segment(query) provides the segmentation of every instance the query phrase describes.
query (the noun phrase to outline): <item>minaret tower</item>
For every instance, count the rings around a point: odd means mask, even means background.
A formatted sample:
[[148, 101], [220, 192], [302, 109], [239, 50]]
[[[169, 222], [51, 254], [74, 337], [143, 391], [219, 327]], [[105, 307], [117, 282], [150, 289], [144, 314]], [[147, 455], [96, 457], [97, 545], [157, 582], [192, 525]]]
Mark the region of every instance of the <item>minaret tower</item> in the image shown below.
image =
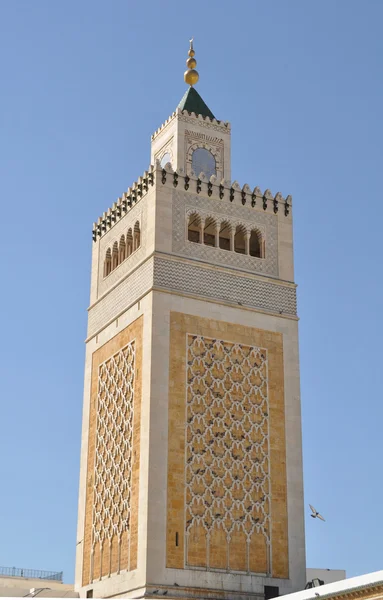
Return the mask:
[[151, 138], [151, 167], [94, 223], [90, 302], [86, 354], [76, 569], [76, 588], [81, 597], [102, 597], [212, 599], [269, 598], [304, 588], [305, 562], [298, 338], [292, 231], [292, 198], [232, 182], [230, 162], [230, 123], [216, 119], [194, 87], [198, 80], [194, 48], [191, 40], [185, 80], [189, 87], [177, 108]]

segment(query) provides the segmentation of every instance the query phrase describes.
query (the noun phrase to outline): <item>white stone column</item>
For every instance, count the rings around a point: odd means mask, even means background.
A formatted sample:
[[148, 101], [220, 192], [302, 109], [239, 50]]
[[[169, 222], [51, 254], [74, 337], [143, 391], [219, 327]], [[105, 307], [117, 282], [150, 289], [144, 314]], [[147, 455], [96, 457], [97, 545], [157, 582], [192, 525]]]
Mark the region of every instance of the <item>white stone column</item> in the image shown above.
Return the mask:
[[218, 248], [219, 248], [219, 237], [220, 227], [220, 223], [218, 223], [216, 224], [215, 237], [215, 247]]
[[205, 223], [205, 219], [201, 219], [200, 232], [200, 243], [203, 244], [204, 244], [204, 233]]
[[248, 255], [250, 254], [250, 232], [248, 231], [246, 231], [244, 236], [245, 238], [245, 254]]
[[230, 250], [233, 251], [235, 250], [235, 229], [233, 228], [231, 228], [230, 235]]

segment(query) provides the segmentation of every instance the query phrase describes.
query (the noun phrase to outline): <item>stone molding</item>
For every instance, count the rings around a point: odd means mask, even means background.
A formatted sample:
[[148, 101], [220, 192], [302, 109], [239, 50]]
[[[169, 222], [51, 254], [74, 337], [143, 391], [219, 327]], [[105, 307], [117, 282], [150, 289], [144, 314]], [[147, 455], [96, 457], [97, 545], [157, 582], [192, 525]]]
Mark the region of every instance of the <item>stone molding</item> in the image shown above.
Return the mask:
[[156, 257], [154, 263], [154, 287], [200, 296], [202, 298], [229, 302], [241, 306], [245, 306], [292, 317], [297, 316], [296, 293], [295, 285], [278, 284], [222, 269], [219, 270], [191, 262], [172, 260]]
[[272, 281], [245, 273], [239, 273], [223, 267], [213, 267], [188, 260], [152, 255], [89, 308], [88, 323], [88, 339], [97, 333], [153, 289], [195, 296], [213, 301], [223, 302], [293, 318], [297, 317], [296, 286], [291, 283]]

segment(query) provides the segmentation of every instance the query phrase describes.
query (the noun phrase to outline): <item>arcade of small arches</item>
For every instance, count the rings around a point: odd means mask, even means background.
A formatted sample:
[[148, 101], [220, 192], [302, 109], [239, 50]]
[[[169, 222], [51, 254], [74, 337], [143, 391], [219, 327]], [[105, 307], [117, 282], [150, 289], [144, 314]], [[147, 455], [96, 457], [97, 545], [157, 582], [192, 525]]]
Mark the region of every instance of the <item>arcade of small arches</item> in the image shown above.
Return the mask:
[[188, 215], [187, 226], [187, 238], [189, 242], [198, 243], [213, 247], [259, 258], [265, 258], [265, 242], [261, 232], [256, 228], [250, 228], [240, 224], [233, 224], [226, 220], [218, 220], [212, 217], [204, 217], [194, 212]]
[[118, 266], [126, 259], [128, 258], [140, 247], [141, 239], [140, 223], [137, 220], [133, 228], [129, 228], [126, 235], [121, 235], [119, 242], [115, 241], [112, 247], [108, 248], [105, 255], [103, 276], [106, 277]]

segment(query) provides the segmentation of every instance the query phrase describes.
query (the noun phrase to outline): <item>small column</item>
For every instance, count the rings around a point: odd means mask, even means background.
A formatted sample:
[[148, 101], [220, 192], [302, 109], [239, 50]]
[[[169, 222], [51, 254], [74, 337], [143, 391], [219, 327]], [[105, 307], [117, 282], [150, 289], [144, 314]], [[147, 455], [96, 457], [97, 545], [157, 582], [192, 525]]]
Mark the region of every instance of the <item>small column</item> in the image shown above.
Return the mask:
[[230, 251], [234, 251], [235, 249], [235, 230], [236, 229], [232, 228], [230, 234]]
[[220, 227], [220, 223], [218, 223], [216, 224], [215, 237], [215, 247], [218, 248], [219, 248], [219, 237]]
[[204, 236], [205, 220], [203, 219], [201, 219], [200, 232], [200, 243], [203, 244], [204, 244]]
[[251, 232], [247, 231], [245, 233], [245, 254], [248, 255], [250, 254], [250, 233]]

